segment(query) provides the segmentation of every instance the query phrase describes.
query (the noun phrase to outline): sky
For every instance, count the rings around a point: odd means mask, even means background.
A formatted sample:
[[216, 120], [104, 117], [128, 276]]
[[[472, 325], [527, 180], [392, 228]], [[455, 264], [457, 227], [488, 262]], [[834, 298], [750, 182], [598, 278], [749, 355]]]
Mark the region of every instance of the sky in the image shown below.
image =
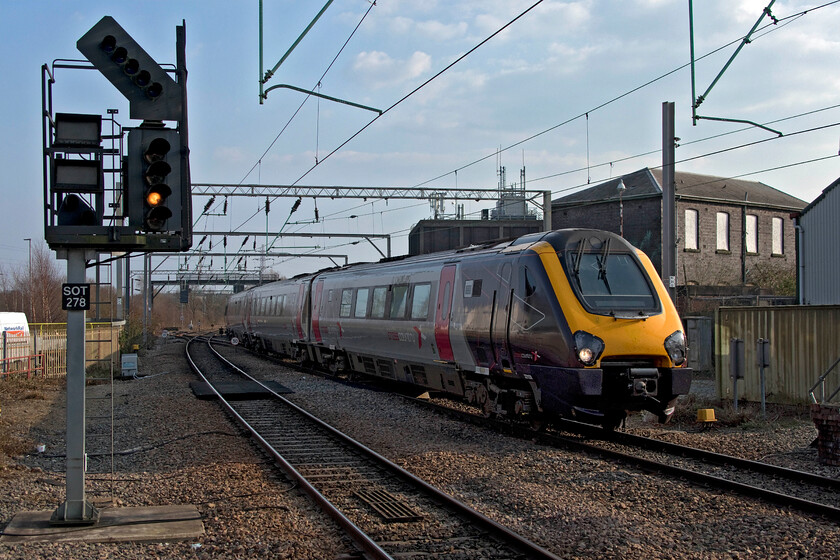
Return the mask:
[[[255, 0], [137, 0], [132, 2], [0, 0], [0, 96], [0, 123], [6, 135], [0, 155], [5, 204], [0, 205], [0, 263], [26, 263], [30, 239], [44, 243], [41, 118], [41, 67], [58, 59], [83, 59], [75, 42], [105, 15], [111, 15], [159, 63], [175, 63], [175, 26], [186, 24], [191, 171], [193, 184], [328, 185], [372, 187], [497, 188], [499, 165], [506, 167], [507, 184], [518, 183], [524, 165], [527, 190], [551, 190], [553, 199], [627, 172], [661, 165], [662, 102], [676, 103], [677, 170], [760, 181], [809, 203], [840, 175], [840, 38], [840, 3], [823, 0], [774, 2], [770, 10], [777, 23], [765, 15], [752, 39], [709, 88], [770, 0], [703, 0], [694, 2], [696, 93], [708, 92], [698, 111], [699, 115], [753, 121], [782, 132], [782, 136], [744, 124], [702, 120], [693, 125], [688, 0], [562, 1], [550, 0], [431, 0], [335, 0], [265, 86], [288, 84], [328, 95], [383, 110], [383, 115], [283, 89], [274, 90], [259, 104], [259, 2]], [[296, 213], [290, 214], [293, 198], [273, 200], [267, 222], [262, 198], [231, 197], [225, 213], [220, 199], [199, 219], [207, 197], [193, 197], [195, 244], [203, 231], [270, 231], [332, 233], [391, 234], [393, 255], [406, 253], [409, 228], [433, 214], [429, 201], [304, 199]], [[128, 102], [100, 73], [92, 71], [57, 69], [54, 90], [55, 112], [104, 114], [113, 108], [122, 127], [138, 126], [128, 115]], [[263, 0], [264, 70], [274, 67], [327, 1]], [[273, 249], [293, 252], [347, 254], [351, 262], [376, 260], [381, 256], [368, 242], [323, 238], [279, 238]], [[325, 258], [276, 258], [264, 264], [283, 276], [313, 271], [333, 264]], [[476, 217], [493, 202], [459, 201], [468, 217]], [[233, 265], [233, 257], [214, 257], [214, 270]], [[225, 249], [235, 253], [242, 240], [230, 236]], [[157, 262], [161, 270], [176, 269], [175, 258]], [[214, 251], [223, 249], [222, 238], [212, 238]], [[443, 212], [454, 215], [456, 203], [449, 201]], [[246, 260], [249, 271], [260, 264], [254, 257]]]

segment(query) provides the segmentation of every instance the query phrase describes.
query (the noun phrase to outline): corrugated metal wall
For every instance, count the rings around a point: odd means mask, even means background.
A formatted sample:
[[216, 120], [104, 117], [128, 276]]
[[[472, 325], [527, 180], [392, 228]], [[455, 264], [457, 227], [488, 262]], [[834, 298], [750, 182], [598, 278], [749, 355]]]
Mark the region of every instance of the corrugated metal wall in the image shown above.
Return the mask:
[[714, 353], [713, 340], [713, 321], [712, 317], [702, 316], [697, 317], [683, 317], [682, 320], [684, 325], [689, 347], [688, 356], [688, 366], [697, 372], [710, 372], [714, 369], [713, 358]]
[[800, 271], [801, 303], [808, 305], [833, 305], [840, 304], [840, 219], [840, 188], [833, 188], [825, 190], [825, 196], [801, 216]]
[[[730, 366], [730, 338], [744, 339], [746, 356], [745, 378], [739, 381], [738, 398], [757, 402], [761, 400], [759, 370], [756, 364], [756, 340], [762, 338], [770, 340], [771, 367], [765, 369], [767, 402], [792, 404], [809, 402], [809, 390], [818, 379], [840, 356], [840, 305], [834, 306], [798, 306], [735, 308], [721, 307], [716, 314], [715, 352], [716, 356], [716, 376], [719, 394], [725, 399], [732, 399], [732, 382], [729, 376]], [[826, 395], [832, 393], [840, 384], [840, 371], [833, 371], [826, 381]]]

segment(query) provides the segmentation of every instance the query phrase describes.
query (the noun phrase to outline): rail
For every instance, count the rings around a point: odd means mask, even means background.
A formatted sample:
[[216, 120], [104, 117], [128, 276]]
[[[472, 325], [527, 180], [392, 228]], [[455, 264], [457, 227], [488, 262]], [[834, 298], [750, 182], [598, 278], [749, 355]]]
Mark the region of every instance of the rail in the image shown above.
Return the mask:
[[[840, 386], [838, 386], [826, 400], [825, 395], [825, 381], [827, 377], [831, 372], [840, 362], [840, 358], [838, 358], [818, 379], [816, 383], [809, 389], [809, 395], [813, 403], [817, 404], [821, 402], [830, 402], [840, 391]], [[821, 399], [818, 401], [815, 395], [815, 391], [819, 386], [821, 389]]]

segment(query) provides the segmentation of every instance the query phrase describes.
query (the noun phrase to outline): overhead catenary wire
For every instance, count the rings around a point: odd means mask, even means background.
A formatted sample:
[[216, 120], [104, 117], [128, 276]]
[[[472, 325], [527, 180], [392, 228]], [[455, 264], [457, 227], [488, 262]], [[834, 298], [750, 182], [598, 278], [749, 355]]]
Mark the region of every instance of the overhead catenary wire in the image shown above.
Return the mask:
[[[238, 183], [240, 185], [244, 183], [254, 170], [260, 168], [262, 161], [297, 116], [311, 96], [308, 93], [303, 100], [263, 153]], [[317, 82], [315, 87], [320, 87], [321, 83], [358, 30], [376, 4], [372, 2], [355, 27], [331, 61]], [[194, 226], [197, 225], [197, 221], [207, 212], [203, 212], [195, 221]], [[261, 212], [261, 207], [257, 212]], [[244, 226], [244, 223], [238, 227]]]
[[[830, 160], [836, 158], [840, 158], [840, 153], [828, 155], [780, 165], [721, 178], [715, 178], [713, 182], [726, 181], [778, 170]], [[552, 196], [566, 192], [573, 191], [587, 186], [591, 183], [590, 182], [582, 183], [552, 191]], [[349, 243], [341, 243], [307, 252], [306, 254], [313, 255], [321, 251], [334, 250], [352, 245]], [[392, 238], [399, 237], [406, 237], [410, 232], [412, 228], [407, 228], [390, 233]], [[835, 126], [840, 126], [840, 122], [822, 127], [795, 132], [791, 135], [804, 133]], [[710, 152], [710, 153], [685, 159], [681, 161], [714, 155], [720, 152]], [[729, 148], [729, 150], [747, 147], [754, 145], [754, 143], [748, 143], [735, 147]], [[782, 139], [784, 136], [765, 139], [769, 141]], [[604, 178], [594, 181], [598, 183], [609, 180], [609, 178]], [[282, 259], [278, 263], [279, 265], [292, 259]], [[469, 215], [477, 215], [479, 211], [466, 214]], [[661, 166], [655, 166], [650, 169], [656, 169], [661, 168]]]
[[[672, 74], [677, 71], [683, 69], [689, 65], [686, 64], [667, 73], [655, 79], [645, 83], [600, 105], [582, 114], [588, 113], [594, 111], [618, 100], [646, 86]], [[529, 140], [536, 138], [536, 137], [551, 131], [562, 125], [567, 124], [573, 120], [580, 117], [579, 116], [558, 124], [537, 134], [520, 141], [507, 147], [502, 149], [503, 151], [516, 147]], [[376, 117], [336, 148], [326, 157], [320, 160], [319, 165], [325, 161], [333, 154], [339, 150], [366, 129], [374, 122], [379, 118]], [[796, 14], [791, 15], [784, 18], [778, 18], [782, 21], [787, 20], [792, 20], [803, 16], [808, 13], [821, 8], [835, 4], [840, 0], [836, 0], [832, 2], [828, 2], [816, 7], [805, 10]], [[385, 111], [383, 111], [383, 115], [387, 111], [391, 110], [404, 101], [414, 93], [427, 84], [433, 79], [450, 67], [447, 67], [432, 78], [404, 97], [395, 103]], [[455, 170], [449, 172], [434, 179], [431, 179], [425, 182], [418, 185], [419, 186], [432, 181], [436, 179], [444, 177], [449, 174], [454, 172], [456, 175], [458, 170], [463, 169], [484, 160], [487, 158], [482, 158], [464, 166], [460, 167]], [[706, 56], [710, 56], [715, 53], [731, 45], [739, 40], [736, 40], [713, 51], [700, 58], [705, 58]], [[616, 161], [623, 161], [635, 157], [639, 157], [652, 154], [658, 152], [658, 150], [653, 151], [649, 152], [635, 156], [630, 156], [621, 160], [613, 160]], [[714, 155], [728, 150], [720, 150], [722, 151], [711, 152], [710, 154], [706, 154], [702, 156], [696, 156], [696, 157], [687, 159], [681, 161], [690, 161], [690, 159], [695, 159], [701, 157], [705, 157], [709, 155]], [[309, 174], [316, 166], [313, 166], [296, 181], [295, 183], [299, 182], [302, 178]], [[537, 180], [558, 176], [562, 174], [570, 173], [572, 172], [562, 172], [564, 173], [555, 174], [548, 177], [535, 179], [531, 179], [532, 181]], [[716, 135], [715, 137], [724, 136], [724, 135], [733, 133], [738, 131], [729, 131], [731, 132], [724, 133], [720, 135]], [[763, 36], [773, 31], [778, 28], [774, 28], [764, 33], [759, 36]], [[250, 218], [247, 220], [238, 227], [244, 226]], [[266, 150], [266, 155], [271, 148], [271, 146]], [[705, 140], [705, 139], [693, 141], [698, 142]], [[753, 145], [756, 143], [750, 143], [749, 145]], [[731, 149], [736, 149], [736, 147], [732, 147]], [[683, 145], [687, 145], [690, 143], [686, 143]], [[476, 48], [482, 44], [479, 44]], [[606, 165], [605, 163], [600, 165]], [[535, 4], [532, 8], [537, 5]], [[576, 187], [570, 187], [573, 188], [578, 188]], [[768, 24], [769, 26], [773, 24]]]
[[[589, 115], [670, 76], [689, 67], [692, 62], [688, 62], [611, 98], [604, 102], [552, 126], [486, 155], [454, 169], [414, 185], [418, 187], [444, 178], [448, 176], [483, 162], [500, 152], [504, 152], [520, 146], [537, 138]], [[770, 23], [758, 29], [758, 32], [770, 28], [769, 30], [755, 37], [754, 41], [782, 28], [797, 19], [811, 12], [839, 3], [840, 0], [834, 0], [818, 6], [778, 19], [782, 26]], [[695, 59], [697, 61], [710, 57], [727, 48], [742, 41], [745, 37], [741, 36]]]
[[[462, 166], [433, 178], [414, 185], [418, 187], [447, 176], [482, 162], [499, 153], [512, 149], [554, 130], [575, 121], [622, 99], [646, 87], [690, 66], [688, 62], [657, 77], [620, 94], [588, 110], [537, 133]], [[297, 184], [317, 167], [359, 135], [385, 114], [389, 112], [473, 52], [511, 25], [542, 2], [541, 0], [534, 4], [427, 80], [386, 109], [382, 113], [367, 123], [300, 176], [292, 185]], [[785, 25], [792, 20], [814, 11], [840, 2], [840, 0], [836, 0], [777, 19]], [[726, 48], [743, 40], [743, 35], [703, 55], [695, 60], [701, 60], [717, 53]], [[758, 29], [759, 32], [771, 26], [769, 31], [756, 37], [757, 39], [779, 29], [784, 26], [771, 23]], [[242, 227], [255, 217], [256, 213], [244, 221], [239, 227]]]
[[[333, 155], [358, 136], [380, 118], [414, 95], [492, 39], [512, 25], [544, 1], [538, 0], [536, 2], [477, 44], [432, 76], [384, 110], [379, 114], [326, 155], [291, 184], [293, 186], [297, 184], [310, 173]], [[254, 214], [246, 219], [236, 230], [245, 225], [258, 214], [259, 210]], [[270, 150], [277, 138], [276, 137], [262, 157]]]

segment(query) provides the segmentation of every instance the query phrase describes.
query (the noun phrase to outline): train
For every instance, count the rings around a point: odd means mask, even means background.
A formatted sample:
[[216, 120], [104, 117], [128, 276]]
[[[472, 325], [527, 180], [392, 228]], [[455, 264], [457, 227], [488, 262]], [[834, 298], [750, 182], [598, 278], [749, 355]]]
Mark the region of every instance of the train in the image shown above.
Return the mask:
[[689, 392], [692, 370], [687, 367], [687, 343], [682, 324], [669, 295], [647, 255], [614, 233], [580, 228], [528, 234], [512, 240], [423, 255], [382, 259], [378, 262], [347, 265], [264, 284], [230, 296], [225, 311], [225, 332], [232, 341], [262, 352], [311, 363], [335, 373], [360, 374], [409, 384], [419, 389], [464, 398], [488, 415], [506, 416], [542, 424], [555, 418], [567, 418], [615, 429], [630, 411], [649, 411], [665, 423], [673, 415], [678, 396]]

